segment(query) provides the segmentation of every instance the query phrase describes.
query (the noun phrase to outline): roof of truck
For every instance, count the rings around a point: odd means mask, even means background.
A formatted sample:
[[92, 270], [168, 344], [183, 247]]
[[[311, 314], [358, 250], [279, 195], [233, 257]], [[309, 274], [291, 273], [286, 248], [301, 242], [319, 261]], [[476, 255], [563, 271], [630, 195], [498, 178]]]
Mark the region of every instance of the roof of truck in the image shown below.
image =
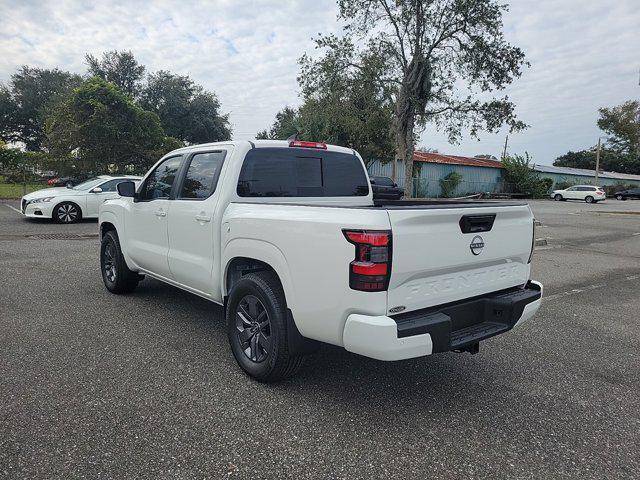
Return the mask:
[[[205, 147], [213, 147], [227, 145], [237, 146], [243, 144], [249, 144], [256, 148], [289, 148], [289, 141], [285, 140], [231, 140], [227, 141], [215, 142], [193, 145], [174, 150], [173, 152], [179, 152], [190, 151], [191, 149]], [[353, 149], [330, 144], [326, 144], [326, 150], [331, 151], [352, 154], [355, 152]]]

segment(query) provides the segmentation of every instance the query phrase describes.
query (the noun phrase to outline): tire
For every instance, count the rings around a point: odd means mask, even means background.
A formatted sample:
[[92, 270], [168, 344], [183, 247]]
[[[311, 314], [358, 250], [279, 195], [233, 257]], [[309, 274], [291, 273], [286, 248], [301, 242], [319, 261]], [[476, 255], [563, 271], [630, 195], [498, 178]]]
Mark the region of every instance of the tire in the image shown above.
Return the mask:
[[72, 202], [62, 202], [54, 207], [52, 214], [52, 219], [57, 223], [67, 224], [71, 224], [76, 223], [82, 219], [82, 213], [80, 207], [76, 204]]
[[594, 203], [594, 197], [590, 196], [586, 196], [588, 197], [585, 197], [585, 202], [588, 203]]
[[273, 272], [262, 271], [245, 275], [236, 284], [230, 293], [226, 308], [226, 316], [228, 337], [233, 355], [246, 374], [258, 381], [268, 383], [280, 381], [295, 374], [303, 364], [304, 356], [294, 356], [290, 354], [287, 338], [287, 310], [285, 297], [279, 280]]
[[142, 277], [128, 268], [121, 250], [118, 237], [116, 232], [112, 230], [107, 232], [102, 239], [100, 253], [100, 259], [101, 271], [104, 284], [108, 291], [115, 294], [131, 293], [137, 286]]
[[554, 200], [557, 201], [562, 201], [563, 199], [562, 195], [558, 194], [557, 193], [554, 197]]
[[620, 201], [624, 201], [625, 199], [625, 197], [621, 195], [617, 195], [616, 198], [616, 199]]

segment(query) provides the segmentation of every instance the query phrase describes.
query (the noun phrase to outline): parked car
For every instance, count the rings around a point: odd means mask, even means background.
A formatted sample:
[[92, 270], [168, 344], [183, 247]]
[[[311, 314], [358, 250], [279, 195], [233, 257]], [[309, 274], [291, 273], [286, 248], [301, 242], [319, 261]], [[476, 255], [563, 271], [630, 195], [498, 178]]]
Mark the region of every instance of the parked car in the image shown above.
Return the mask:
[[354, 150], [315, 142], [260, 140], [214, 143], [177, 149], [160, 159], [137, 188], [132, 181], [118, 184], [121, 197], [102, 203], [99, 218], [101, 272], [106, 289], [116, 295], [134, 290], [145, 274], [224, 306], [229, 343], [237, 362], [247, 374], [261, 381], [275, 381], [293, 374], [300, 367], [304, 356], [323, 342], [343, 347], [351, 352], [386, 361], [406, 359], [446, 351], [478, 352], [479, 341], [505, 332], [533, 316], [541, 304], [542, 284], [529, 280], [534, 241], [533, 213], [526, 203], [470, 201], [374, 201], [363, 161]]
[[614, 196], [617, 200], [640, 199], [640, 188], [632, 188], [634, 189], [629, 189], [621, 191], [615, 192]]
[[404, 196], [404, 190], [397, 185], [391, 178], [382, 176], [371, 176], [370, 181], [373, 193], [374, 200], [378, 199], [399, 200]]
[[53, 187], [60, 187], [73, 186], [83, 182], [92, 177], [88, 175], [79, 175], [77, 176], [72, 176], [54, 177], [47, 180], [47, 184]]
[[26, 195], [21, 200], [21, 211], [26, 217], [35, 218], [48, 218], [60, 223], [74, 223], [83, 218], [97, 218], [99, 205], [109, 199], [118, 197], [117, 186], [122, 181], [140, 181], [142, 177], [130, 176], [115, 176], [103, 175], [91, 179], [72, 187], [61, 187], [42, 189]]
[[602, 201], [606, 199], [606, 193], [601, 187], [586, 185], [577, 185], [561, 190], [554, 190], [551, 194], [551, 198], [557, 201], [577, 200], [585, 201], [587, 203], [597, 203], [598, 201]]

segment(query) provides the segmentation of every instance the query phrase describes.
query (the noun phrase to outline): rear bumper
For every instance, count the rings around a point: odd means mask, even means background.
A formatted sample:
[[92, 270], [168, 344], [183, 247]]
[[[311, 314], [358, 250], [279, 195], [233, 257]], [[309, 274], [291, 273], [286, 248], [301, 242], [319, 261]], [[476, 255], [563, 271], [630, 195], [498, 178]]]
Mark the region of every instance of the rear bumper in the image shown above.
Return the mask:
[[345, 348], [349, 351], [380, 360], [392, 361], [427, 355], [434, 353], [463, 349], [480, 341], [505, 332], [531, 318], [540, 307], [543, 288], [539, 282], [531, 281], [523, 288], [519, 287], [453, 303], [393, 316], [371, 316], [356, 314], [349, 315], [345, 325], [343, 340]]

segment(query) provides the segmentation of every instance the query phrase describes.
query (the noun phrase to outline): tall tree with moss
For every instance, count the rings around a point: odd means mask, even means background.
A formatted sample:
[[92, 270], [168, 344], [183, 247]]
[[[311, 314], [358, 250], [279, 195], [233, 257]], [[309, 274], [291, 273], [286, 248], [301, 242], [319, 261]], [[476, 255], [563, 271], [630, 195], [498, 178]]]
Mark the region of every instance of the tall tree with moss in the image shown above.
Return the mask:
[[311, 89], [334, 82], [339, 78], [348, 83], [363, 73], [376, 72], [370, 79], [377, 85], [379, 94], [389, 98], [393, 106], [396, 157], [405, 162], [405, 191], [412, 192], [413, 154], [418, 131], [429, 121], [444, 130], [452, 142], [458, 141], [466, 128], [474, 137], [482, 130], [493, 132], [506, 124], [511, 130], [518, 130], [527, 126], [515, 116], [515, 106], [507, 97], [489, 98], [490, 93], [504, 88], [520, 75], [525, 62], [523, 50], [508, 43], [504, 38], [502, 16], [507, 7], [493, 0], [338, 0], [340, 19], [346, 22], [344, 36], [322, 35], [316, 39], [316, 46], [324, 52], [318, 59], [307, 55], [301, 59], [302, 69], [299, 80], [303, 87]]

